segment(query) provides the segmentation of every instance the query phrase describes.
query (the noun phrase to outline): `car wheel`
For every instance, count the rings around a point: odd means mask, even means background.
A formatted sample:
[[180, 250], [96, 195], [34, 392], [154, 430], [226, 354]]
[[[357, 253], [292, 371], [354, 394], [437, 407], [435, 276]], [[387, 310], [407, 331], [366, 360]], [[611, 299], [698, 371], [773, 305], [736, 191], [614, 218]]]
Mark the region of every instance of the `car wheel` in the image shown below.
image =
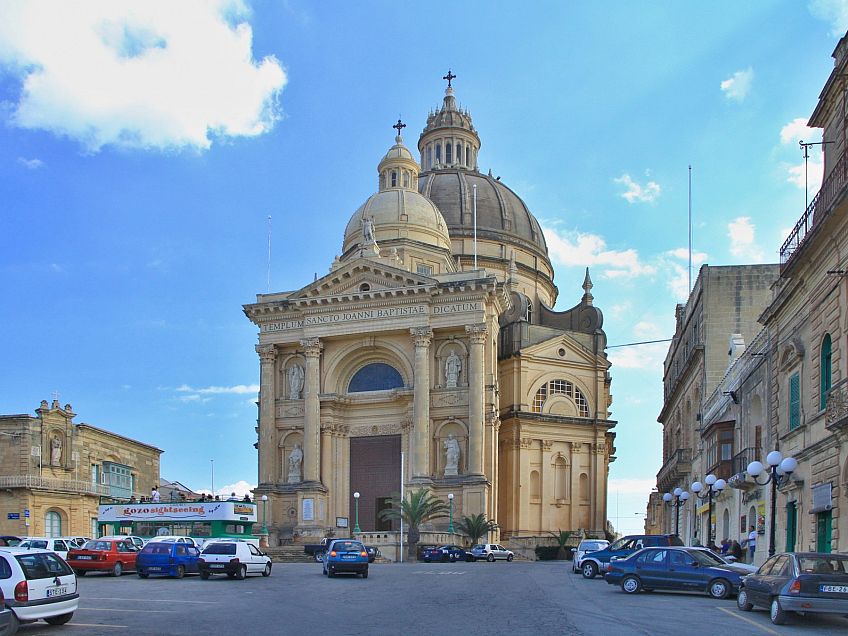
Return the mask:
[[592, 561], [588, 561], [582, 564], [582, 576], [587, 579], [593, 579], [598, 573], [598, 569], [596, 564]]
[[780, 607], [779, 600], [778, 598], [773, 598], [770, 609], [770, 617], [773, 624], [777, 625], [781, 625], [785, 623], [788, 617], [788, 613]]
[[117, 561], [111, 571], [111, 575], [114, 577], [120, 577], [122, 573], [123, 567], [121, 563]]
[[9, 633], [8, 631], [9, 636], [14, 635], [18, 630], [20, 626], [20, 622], [14, 612], [11, 612], [10, 622], [9, 627]]
[[208, 580], [210, 575], [209, 576], [209, 572], [204, 571], [200, 571], [199, 573], [202, 580]]
[[722, 600], [728, 597], [731, 591], [731, 584], [725, 579], [718, 578], [710, 582], [708, 588], [708, 594], [713, 598]]
[[489, 554], [487, 557], [487, 561], [490, 562], [492, 562], [496, 559], [495, 558], [493, 554]]
[[333, 578], [335, 575], [335, 573], [333, 569], [329, 569], [328, 568], [327, 573], [328, 578]]
[[61, 615], [50, 617], [44, 618], [45, 622], [51, 625], [63, 625], [69, 622], [73, 617], [73, 612], [69, 612]]
[[316, 562], [323, 562], [323, 552], [315, 552], [314, 554], [314, 558]]
[[264, 570], [263, 571], [263, 576], [268, 578], [271, 574], [271, 563], [267, 563]]
[[143, 579], [147, 579], [149, 576], [149, 574], [141, 571], [138, 571], [137, 573], [139, 577]]
[[246, 576], [246, 566], [243, 565], [239, 567], [240, 568], [236, 571], [235, 578], [238, 580], [244, 580]]
[[81, 577], [85, 576], [87, 572], [88, 571], [82, 570], [74, 570], [76, 576]]
[[368, 577], [368, 570], [364, 570], [361, 574], [363, 579], [367, 579]]
[[741, 610], [747, 612], [753, 610], [753, 604], [748, 601], [747, 595], [747, 591], [743, 588], [739, 592], [737, 598], [737, 607]]
[[642, 585], [640, 580], [637, 576], [629, 575], [623, 578], [620, 584], [622, 591], [628, 594], [635, 594], [641, 591]]
[[514, 558], [514, 555], [510, 554], [509, 556], [508, 554], [507, 560], [508, 562], [512, 562]]
[[470, 558], [471, 562], [476, 562], [477, 558], [477, 557], [472, 555]]
[[184, 577], [185, 571], [185, 570], [184, 566], [180, 565], [179, 565], [176, 570], [176, 578], [180, 579]]

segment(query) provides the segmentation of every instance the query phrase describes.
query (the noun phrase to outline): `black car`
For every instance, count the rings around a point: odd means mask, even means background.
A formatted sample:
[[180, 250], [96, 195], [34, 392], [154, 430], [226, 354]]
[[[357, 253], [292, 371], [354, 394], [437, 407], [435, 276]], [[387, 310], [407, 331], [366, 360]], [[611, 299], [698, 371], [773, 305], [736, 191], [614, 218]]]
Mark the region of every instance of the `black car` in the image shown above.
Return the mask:
[[772, 622], [778, 625], [783, 624], [792, 612], [848, 614], [848, 556], [835, 554], [798, 552], [777, 554], [767, 560], [756, 573], [748, 576], [743, 583], [737, 598], [737, 606], [744, 611], [749, 611], [756, 606], [769, 608]]
[[368, 559], [369, 563], [374, 563], [377, 557], [381, 554], [379, 550], [375, 547], [371, 546], [366, 546], [366, 550], [368, 553]]
[[705, 592], [714, 598], [723, 599], [738, 591], [743, 577], [750, 573], [749, 568], [728, 563], [710, 551], [702, 548], [670, 547], [645, 548], [624, 559], [612, 561], [610, 570], [604, 577], [608, 583], [620, 585], [625, 593], [633, 594], [641, 591], [661, 590]]

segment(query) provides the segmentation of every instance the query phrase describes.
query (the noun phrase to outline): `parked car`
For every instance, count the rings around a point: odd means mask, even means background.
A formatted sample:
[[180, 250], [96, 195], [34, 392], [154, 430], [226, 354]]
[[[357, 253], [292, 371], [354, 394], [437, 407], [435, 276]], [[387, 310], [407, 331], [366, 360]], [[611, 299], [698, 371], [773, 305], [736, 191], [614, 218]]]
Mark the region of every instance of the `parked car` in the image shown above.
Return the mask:
[[9, 633], [14, 633], [21, 623], [30, 623], [42, 619], [50, 625], [62, 625], [70, 621], [78, 607], [79, 601], [76, 576], [68, 564], [54, 553], [45, 549], [13, 547], [2, 547], [0, 551], [0, 585], [6, 604], [12, 613]]
[[603, 576], [609, 584], [620, 585], [623, 592], [633, 594], [642, 591], [663, 590], [704, 592], [716, 599], [724, 599], [738, 591], [743, 577], [749, 573], [748, 569], [729, 563], [705, 548], [662, 547], [660, 548], [645, 548], [625, 558], [612, 561], [610, 571]]
[[425, 562], [453, 562], [465, 560], [465, 550], [459, 546], [453, 545], [447, 545], [430, 549], [423, 551], [421, 560]]
[[369, 570], [369, 559], [367, 550], [361, 542], [348, 539], [336, 539], [329, 546], [329, 550], [324, 556], [322, 563], [322, 570], [324, 575], [331, 577], [340, 572], [351, 572], [357, 574], [361, 574], [363, 578], [367, 578]]
[[578, 573], [581, 572], [581, 564], [586, 554], [605, 549], [610, 545], [609, 541], [602, 539], [585, 539], [580, 542], [577, 548], [572, 548], [573, 556], [573, 563], [572, 568], [574, 573]]
[[848, 556], [836, 554], [814, 553], [799, 553], [777, 554], [768, 559], [757, 572], [745, 578], [737, 598], [737, 606], [744, 611], [749, 611], [756, 606], [769, 608], [772, 622], [777, 625], [783, 624], [793, 612], [848, 614]]
[[85, 542], [81, 548], [74, 548], [70, 549], [66, 560], [78, 576], [84, 576], [90, 571], [102, 571], [109, 572], [112, 576], [119, 577], [126, 570], [135, 570], [138, 550], [129, 540], [114, 540], [102, 538]]
[[150, 540], [138, 554], [136, 560], [136, 571], [139, 577], [146, 579], [152, 574], [173, 576], [180, 579], [187, 573], [198, 573], [198, 562], [200, 552], [197, 547], [184, 542], [156, 541]]
[[26, 537], [17, 547], [34, 549], [47, 550], [55, 553], [65, 560], [69, 549], [67, 542], [63, 539], [55, 537]]
[[371, 546], [366, 546], [366, 550], [368, 554], [369, 563], [373, 563], [377, 557], [381, 554], [379, 550], [375, 547]]
[[11, 627], [13, 618], [13, 613], [5, 604], [5, 600], [1, 587], [0, 589], [0, 635], [9, 636], [13, 634]]
[[146, 543], [146, 541], [140, 537], [131, 535], [108, 535], [100, 537], [100, 539], [107, 540], [123, 540], [131, 542], [139, 551]]
[[416, 553], [417, 557], [416, 557], [418, 561], [423, 561], [423, 556], [426, 551], [432, 550], [438, 547], [436, 544], [425, 544], [419, 543], [416, 548]]
[[65, 541], [69, 549], [76, 547], [81, 547], [84, 543], [90, 539], [86, 537], [70, 536], [63, 536], [59, 537], [54, 537]]
[[505, 560], [509, 562], [513, 561], [514, 557], [514, 553], [498, 544], [481, 544], [475, 546], [471, 549], [472, 561], [480, 559], [484, 559], [491, 562], [497, 559]]
[[272, 563], [270, 558], [248, 542], [239, 540], [235, 541], [210, 541], [205, 544], [198, 561], [198, 567], [201, 579], [207, 580], [211, 574], [226, 574], [229, 578], [244, 579], [247, 574], [261, 574], [266, 577], [271, 575]]
[[171, 543], [182, 542], [199, 549], [200, 547], [198, 541], [191, 537], [168, 535], [161, 535], [149, 539], [146, 543], [157, 542], [167, 542]]
[[626, 558], [635, 552], [643, 548], [652, 547], [685, 546], [682, 541], [675, 533], [666, 535], [628, 535], [617, 540], [607, 547], [584, 556], [581, 561], [581, 571], [584, 578], [592, 579], [599, 573], [609, 572], [610, 562], [614, 559]]
[[10, 535], [0, 535], [0, 547], [13, 547], [19, 545], [22, 540], [21, 538], [16, 536]]

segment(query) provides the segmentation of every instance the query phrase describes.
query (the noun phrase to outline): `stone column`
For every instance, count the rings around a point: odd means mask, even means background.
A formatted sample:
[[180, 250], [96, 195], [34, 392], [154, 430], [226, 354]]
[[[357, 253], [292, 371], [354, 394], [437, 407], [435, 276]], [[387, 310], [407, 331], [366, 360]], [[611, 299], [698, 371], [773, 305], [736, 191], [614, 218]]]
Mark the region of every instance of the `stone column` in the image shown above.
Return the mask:
[[275, 385], [276, 349], [274, 345], [256, 345], [256, 350], [260, 357], [261, 366], [260, 375], [259, 442], [259, 468], [258, 481], [260, 485], [268, 485], [275, 482], [276, 464], [275, 417]]
[[466, 325], [465, 330], [469, 338], [470, 346], [468, 381], [469, 388], [469, 474], [483, 474], [484, 415], [483, 407], [485, 374], [484, 369], [484, 347], [488, 332], [485, 322], [474, 325]]
[[299, 341], [305, 352], [304, 407], [304, 438], [303, 479], [307, 482], [315, 482], [319, 481], [321, 443], [320, 442], [320, 414], [319, 391], [320, 357], [322, 346], [319, 338], [309, 338]]
[[575, 531], [579, 529], [580, 521], [580, 497], [579, 486], [580, 464], [580, 457], [581, 444], [577, 442], [571, 442], [571, 457], [569, 487], [569, 498], [570, 508], [571, 526]]
[[431, 443], [430, 436], [429, 397], [430, 381], [430, 346], [433, 334], [431, 327], [410, 328], [415, 350], [414, 359], [414, 391], [413, 414], [413, 459], [412, 473], [413, 477], [430, 477], [430, 463], [429, 452]]
[[554, 500], [556, 486], [555, 482], [556, 478], [556, 474], [551, 465], [551, 460], [553, 441], [542, 439], [540, 443], [541, 466], [540, 467], [540, 502], [541, 506], [540, 525], [540, 529], [544, 531], [553, 531], [551, 520], [551, 504]]

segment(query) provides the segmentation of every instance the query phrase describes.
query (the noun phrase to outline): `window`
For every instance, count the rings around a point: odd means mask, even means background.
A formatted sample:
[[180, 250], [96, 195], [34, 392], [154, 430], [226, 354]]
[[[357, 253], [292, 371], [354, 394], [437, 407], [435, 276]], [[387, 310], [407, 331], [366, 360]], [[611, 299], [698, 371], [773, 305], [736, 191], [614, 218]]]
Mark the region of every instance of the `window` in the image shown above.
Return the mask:
[[432, 147], [428, 147], [427, 150], [427, 165], [428, 169], [433, 167], [432, 166]]
[[445, 146], [445, 159], [447, 164], [451, 164], [452, 162], [452, 146], [449, 142]]
[[396, 187], [397, 185], [397, 173], [396, 171], [392, 171], [391, 176], [391, 187]]
[[438, 144], [435, 146], [435, 150], [436, 164], [440, 164], [441, 162], [441, 146], [442, 145]]
[[59, 513], [54, 511], [46, 512], [45, 519], [45, 536], [50, 537], [55, 537], [62, 536], [62, 528], [61, 517]]
[[405, 171], [403, 173], [403, 181], [404, 187], [408, 187], [410, 186], [409, 177], [409, 173]]
[[791, 431], [800, 426], [800, 375], [796, 373], [789, 380], [789, 430]]
[[563, 395], [573, 400], [577, 408], [580, 417], [589, 417], [589, 412], [588, 403], [581, 391], [570, 382], [563, 380], [553, 380], [539, 388], [534, 398], [532, 406], [532, 412], [541, 413], [543, 405], [549, 395]]
[[348, 388], [348, 393], [369, 391], [386, 390], [397, 388], [402, 388], [404, 385], [403, 379], [399, 372], [392, 366], [384, 363], [372, 363], [363, 367], [356, 372], [350, 382]]
[[97, 518], [90, 518], [90, 533], [92, 537], [96, 538], [100, 536], [99, 527]]
[[832, 343], [830, 334], [826, 334], [823, 340], [821, 349], [820, 388], [820, 409], [823, 410], [826, 408], [826, 401], [827, 393], [832, 386]]
[[95, 484], [99, 484], [99, 476], [100, 472], [99, 470], [99, 466], [95, 464], [91, 464], [91, 482]]
[[433, 275], [433, 268], [427, 265], [417, 264], [417, 273], [422, 275], [429, 276]]
[[786, 552], [794, 552], [796, 547], [797, 529], [797, 508], [795, 501], [787, 503], [786, 541]]
[[461, 164], [462, 162], [462, 145], [458, 143], [457, 145], [456, 143], [456, 163]]

